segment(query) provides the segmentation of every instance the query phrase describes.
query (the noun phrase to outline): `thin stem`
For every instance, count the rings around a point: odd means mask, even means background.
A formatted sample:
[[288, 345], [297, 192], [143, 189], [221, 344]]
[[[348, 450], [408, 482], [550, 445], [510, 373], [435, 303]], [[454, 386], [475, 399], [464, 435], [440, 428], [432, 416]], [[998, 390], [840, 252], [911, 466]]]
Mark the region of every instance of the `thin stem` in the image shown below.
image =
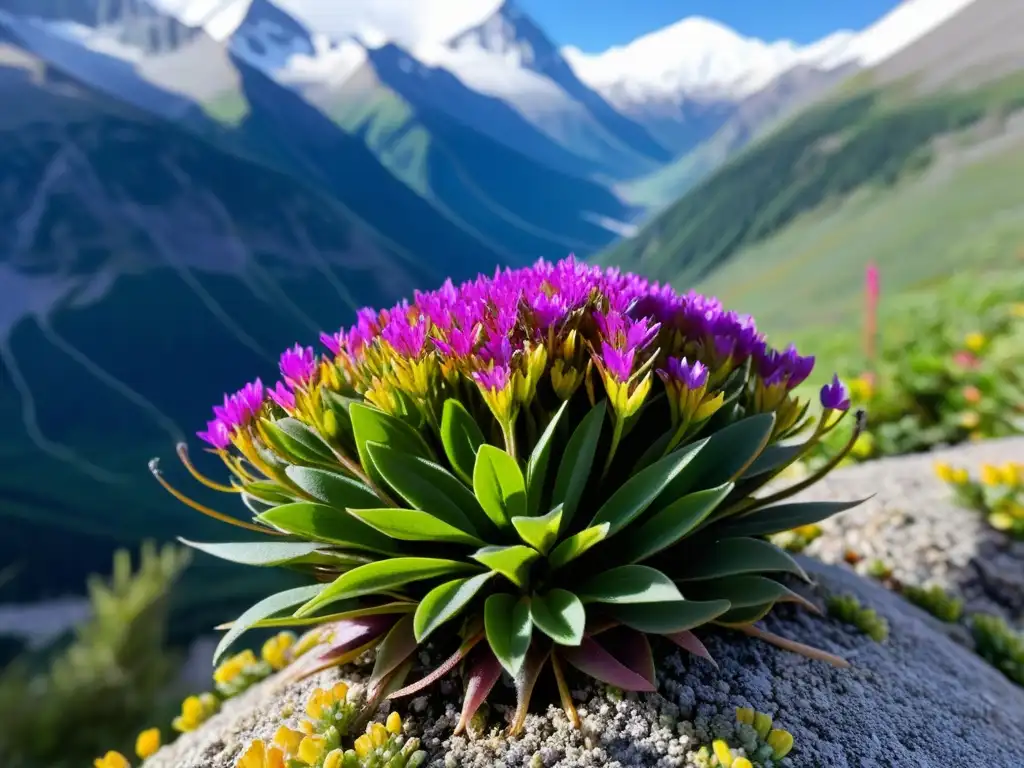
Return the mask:
[[265, 534], [272, 535], [285, 535], [284, 533], [270, 528], [253, 524], [238, 520], [227, 515], [216, 511], [189, 498], [175, 488], [164, 478], [159, 466], [159, 460], [155, 458], [149, 461], [149, 469], [151, 473], [164, 489], [182, 503], [207, 516], [232, 525]]
[[514, 458], [517, 458], [517, 448], [515, 432], [515, 418], [509, 420], [506, 424], [502, 424], [501, 428], [505, 444], [505, 448], [507, 453]]
[[614, 423], [611, 443], [608, 455], [605, 462], [602, 474], [602, 480], [606, 477], [611, 465], [622, 437], [624, 424], [622, 418], [616, 417]]
[[811, 659], [823, 661], [839, 668], [850, 668], [850, 663], [843, 658], [814, 647], [785, 638], [753, 625], [745, 625], [733, 627], [747, 635], [759, 639], [786, 650], [794, 652]]
[[551, 657], [552, 665], [554, 671], [561, 701], [563, 708], [572, 726], [578, 730], [581, 726], [581, 720], [572, 700], [570, 692], [566, 682], [559, 658], [556, 653], [552, 653]]
[[197, 470], [192, 463], [188, 454], [188, 448], [186, 443], [181, 442], [176, 445], [176, 452], [181, 462], [192, 476], [203, 485], [217, 491], [234, 493], [241, 492], [238, 487], [226, 485], [212, 480], [208, 478]]

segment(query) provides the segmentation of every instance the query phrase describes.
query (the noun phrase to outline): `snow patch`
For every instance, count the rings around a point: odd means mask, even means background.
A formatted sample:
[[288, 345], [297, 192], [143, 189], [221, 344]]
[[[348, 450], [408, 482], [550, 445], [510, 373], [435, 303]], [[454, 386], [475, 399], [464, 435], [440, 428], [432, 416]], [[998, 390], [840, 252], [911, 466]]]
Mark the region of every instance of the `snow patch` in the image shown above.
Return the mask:
[[277, 73], [279, 80], [283, 83], [290, 85], [309, 83], [337, 85], [343, 82], [367, 61], [368, 55], [366, 48], [355, 40], [347, 39], [334, 44], [326, 35], [317, 34], [312, 37], [314, 54], [297, 53], [289, 59], [286, 66]]

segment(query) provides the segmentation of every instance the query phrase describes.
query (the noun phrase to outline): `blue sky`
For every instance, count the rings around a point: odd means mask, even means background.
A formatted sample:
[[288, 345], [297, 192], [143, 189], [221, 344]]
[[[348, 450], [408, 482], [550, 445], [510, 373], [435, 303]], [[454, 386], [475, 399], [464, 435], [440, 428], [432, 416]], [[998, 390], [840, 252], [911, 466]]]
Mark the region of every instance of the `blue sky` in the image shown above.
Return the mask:
[[717, 20], [745, 35], [771, 40], [789, 38], [801, 43], [812, 42], [840, 28], [863, 29], [899, 4], [898, 0], [754, 0], [517, 0], [517, 4], [538, 22], [559, 45], [571, 44], [587, 52], [599, 52], [670, 24], [688, 16], [699, 15]]

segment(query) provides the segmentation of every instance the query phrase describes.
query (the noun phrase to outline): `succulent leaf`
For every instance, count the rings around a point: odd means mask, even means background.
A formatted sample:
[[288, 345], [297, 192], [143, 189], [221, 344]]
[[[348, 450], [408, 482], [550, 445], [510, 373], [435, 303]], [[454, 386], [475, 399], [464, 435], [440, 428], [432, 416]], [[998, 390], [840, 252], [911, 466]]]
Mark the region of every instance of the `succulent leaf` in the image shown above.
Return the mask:
[[295, 612], [298, 617], [308, 616], [328, 604], [350, 598], [376, 594], [414, 582], [474, 569], [474, 565], [466, 562], [437, 558], [415, 557], [399, 557], [367, 564], [345, 572]]
[[488, 580], [497, 575], [492, 571], [474, 576], [450, 581], [435, 587], [420, 601], [414, 616], [414, 628], [417, 641], [421, 642], [442, 624], [456, 616], [476, 595]]
[[561, 405], [544, 430], [530, 454], [527, 464], [526, 480], [527, 490], [527, 514], [534, 515], [538, 513], [547, 480], [549, 463], [556, 431], [559, 427], [568, 405], [568, 400]]
[[464, 405], [453, 397], [445, 401], [443, 408], [440, 435], [445, 454], [456, 475], [468, 485], [472, 485], [474, 468], [478, 451], [486, 441], [480, 428]]
[[354, 437], [360, 462], [367, 473], [379, 485], [383, 484], [384, 477], [378, 472], [369, 454], [367, 447], [369, 443], [385, 444], [414, 456], [425, 458], [430, 456], [429, 450], [419, 434], [398, 418], [361, 403], [352, 403], [349, 408]]
[[666, 635], [681, 632], [710, 622], [729, 611], [730, 604], [726, 600], [697, 601], [684, 599], [667, 602], [643, 604], [625, 604], [610, 606], [608, 610], [609, 614], [624, 625], [644, 633]]
[[728, 495], [734, 486], [732, 482], [717, 487], [695, 492], [682, 497], [660, 510], [640, 525], [635, 531], [631, 530], [624, 545], [623, 558], [633, 562], [640, 562], [676, 544], [693, 531], [707, 518]]
[[512, 518], [525, 515], [527, 510], [526, 481], [515, 459], [506, 452], [492, 445], [482, 445], [477, 453], [473, 476], [473, 488], [477, 499], [491, 521], [500, 530], [510, 530]]
[[287, 533], [309, 537], [321, 541], [367, 551], [387, 554], [396, 552], [395, 544], [391, 539], [344, 511], [322, 504], [310, 502], [295, 502], [275, 507], [261, 514], [258, 520]]
[[243, 633], [259, 621], [285, 610], [304, 603], [318, 595], [325, 589], [325, 585], [317, 585], [298, 587], [272, 595], [258, 602], [245, 611], [239, 618], [234, 621], [230, 630], [221, 638], [214, 653], [213, 665], [218, 664], [223, 655], [235, 640]]
[[266, 567], [324, 562], [332, 562], [330, 555], [317, 555], [326, 546], [320, 542], [300, 541], [267, 541], [220, 543], [212, 543], [194, 542], [179, 537], [181, 543], [203, 552], [227, 561], [245, 565]]
[[607, 522], [599, 525], [587, 528], [561, 541], [551, 552], [548, 558], [549, 567], [553, 570], [563, 567], [581, 556], [608, 536], [611, 526]]
[[390, 538], [400, 541], [431, 541], [470, 545], [478, 547], [484, 545], [484, 541], [474, 534], [460, 529], [429, 513], [418, 510], [399, 508], [387, 508], [385, 509], [348, 509], [347, 513]]
[[484, 611], [485, 632], [489, 646], [501, 665], [513, 678], [517, 676], [524, 662], [531, 643], [533, 624], [529, 597], [518, 598], [506, 593], [496, 593], [487, 598]]
[[685, 573], [680, 575], [681, 580], [699, 580], [714, 579], [751, 573], [788, 572], [808, 581], [808, 576], [796, 561], [785, 551], [765, 540], [745, 537], [736, 537], [709, 542], [686, 564]]
[[530, 566], [540, 557], [540, 553], [531, 547], [520, 545], [492, 546], [482, 548], [471, 556], [475, 560], [490, 569], [504, 576], [515, 585], [522, 588], [527, 586]]
[[816, 523], [863, 503], [864, 499], [846, 502], [807, 502], [782, 504], [760, 508], [747, 514], [741, 514], [727, 521], [721, 529], [724, 534], [737, 537], [748, 536], [765, 536]]
[[537, 517], [517, 516], [511, 519], [512, 524], [523, 542], [543, 555], [547, 554], [558, 537], [562, 521], [563, 506], [559, 505], [545, 515]]
[[364, 484], [338, 473], [318, 468], [295, 465], [290, 465], [284, 470], [287, 477], [300, 489], [316, 501], [339, 509], [354, 508], [371, 508], [380, 506], [380, 500], [374, 492]]
[[593, 602], [615, 604], [632, 604], [682, 600], [683, 596], [673, 581], [660, 571], [643, 565], [624, 565], [604, 571], [590, 578], [579, 587], [577, 591], [584, 603]]
[[584, 417], [574, 431], [563, 453], [556, 478], [552, 500], [552, 506], [563, 505], [563, 525], [567, 526], [573, 517], [577, 506], [590, 477], [599, 437], [604, 423], [606, 412], [605, 401], [601, 401]]
[[583, 638], [580, 647], [560, 648], [557, 653], [570, 664], [591, 677], [624, 690], [635, 691], [652, 692], [656, 690], [654, 684], [642, 675], [624, 665], [592, 638]]
[[465, 697], [459, 721], [454, 732], [457, 736], [466, 729], [470, 721], [482, 705], [500, 677], [502, 666], [494, 655], [485, 649], [481, 649], [476, 652], [474, 662], [469, 671]]
[[558, 644], [568, 646], [578, 646], [582, 640], [586, 621], [586, 614], [582, 601], [573, 593], [563, 589], [555, 588], [543, 594], [533, 594], [530, 606], [531, 615], [534, 625]]

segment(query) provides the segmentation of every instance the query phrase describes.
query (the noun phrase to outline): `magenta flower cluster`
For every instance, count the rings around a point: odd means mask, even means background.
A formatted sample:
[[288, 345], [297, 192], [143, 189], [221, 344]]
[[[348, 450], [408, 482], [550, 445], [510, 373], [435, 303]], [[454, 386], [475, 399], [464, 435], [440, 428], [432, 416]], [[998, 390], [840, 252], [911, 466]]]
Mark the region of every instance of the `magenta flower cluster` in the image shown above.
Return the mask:
[[[331, 365], [343, 387], [359, 395], [374, 387], [404, 388], [400, 373], [415, 365], [426, 380], [454, 371], [486, 392], [507, 392], [532, 362], [543, 361], [543, 373], [573, 371], [581, 380], [598, 370], [608, 386], [634, 387], [653, 374], [685, 391], [720, 387], [727, 374], [750, 363], [752, 385], [772, 394], [762, 399], [774, 408], [811, 374], [815, 358], [800, 355], [792, 346], [783, 351], [770, 348], [750, 317], [726, 310], [718, 300], [692, 292], [685, 294], [630, 273], [588, 265], [569, 258], [556, 263], [541, 261], [528, 268], [499, 270], [491, 277], [481, 276], [456, 287], [450, 280], [433, 292], [417, 292], [413, 299], [384, 310], [361, 309], [352, 327], [319, 338], [329, 355], [320, 356], [310, 347], [294, 346], [283, 353], [280, 360], [281, 380], [268, 389], [258, 380], [226, 398], [199, 437], [217, 449], [226, 447], [235, 431], [247, 427], [268, 402], [290, 412], [296, 408], [296, 393], [317, 385], [326, 367]], [[850, 404], [838, 379], [820, 392], [823, 407], [844, 411]]]

